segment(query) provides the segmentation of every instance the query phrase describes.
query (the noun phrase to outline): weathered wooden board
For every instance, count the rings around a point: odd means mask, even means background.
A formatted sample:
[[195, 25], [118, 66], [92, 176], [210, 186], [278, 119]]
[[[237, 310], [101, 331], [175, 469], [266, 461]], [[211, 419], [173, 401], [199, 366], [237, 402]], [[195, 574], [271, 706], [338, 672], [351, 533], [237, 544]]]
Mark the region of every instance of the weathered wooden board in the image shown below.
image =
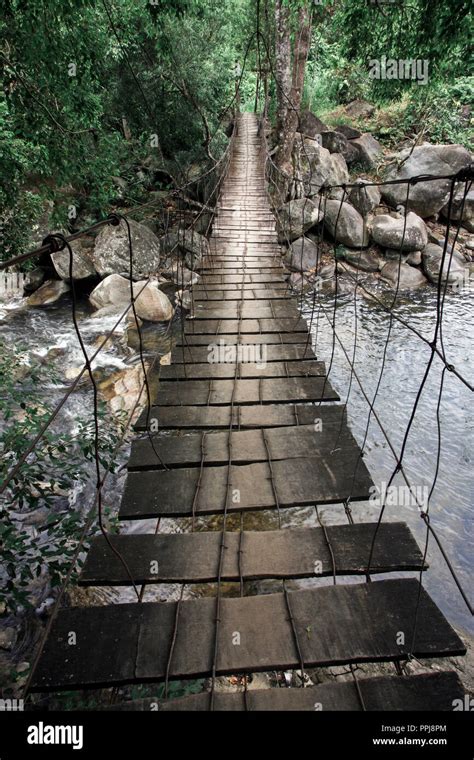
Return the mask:
[[239, 404], [251, 404], [279, 402], [328, 401], [340, 401], [339, 395], [335, 392], [327, 378], [313, 378], [275, 378], [232, 380], [192, 380], [175, 383], [163, 383], [160, 387], [156, 402], [156, 406], [189, 405], [227, 405], [232, 403]]
[[[214, 266], [204, 266], [197, 271], [212, 275], [236, 275], [241, 276], [244, 269], [240, 267], [235, 263], [229, 262], [229, 267], [222, 264]], [[283, 277], [288, 274], [280, 265], [271, 267], [269, 266], [263, 267], [259, 266], [254, 268], [249, 267], [244, 270], [253, 275], [274, 275]]]
[[249, 689], [246, 696], [241, 692], [228, 693], [216, 691], [211, 709], [211, 695], [208, 691], [176, 699], [162, 700], [151, 698], [120, 703], [102, 708], [108, 712], [146, 712], [153, 711], [168, 712], [183, 711], [188, 712], [211, 711], [276, 711], [280, 712], [297, 711], [367, 711], [422, 711], [428, 713], [443, 711], [452, 711], [456, 700], [464, 701], [465, 691], [455, 671], [443, 671], [410, 676], [386, 676], [367, 678], [357, 678], [363, 702], [361, 702], [354, 680], [331, 682], [304, 688]]
[[169, 432], [144, 438], [133, 441], [128, 466], [129, 471], [161, 469], [163, 463], [170, 467], [190, 467], [199, 465], [214, 466], [228, 464], [230, 457], [234, 464], [249, 464], [257, 462], [328, 456], [338, 457], [342, 460], [351, 460], [356, 457], [360, 450], [347, 425], [323, 427], [320, 431], [312, 425], [242, 431], [188, 432], [184, 434]]
[[[198, 293], [209, 294], [219, 290], [222, 293], [235, 293], [240, 294], [247, 291], [252, 292], [252, 291], [259, 292], [263, 290], [266, 292], [279, 292], [285, 294], [289, 292], [289, 286], [287, 282], [278, 280], [272, 283], [265, 284], [248, 282], [224, 284], [212, 282], [208, 282], [207, 278], [202, 278], [198, 286], [193, 286], [193, 292]], [[268, 284], [268, 289], [266, 290]]]
[[[225, 548], [221, 579], [227, 581], [252, 580], [270, 578], [304, 578], [337, 575], [366, 574], [376, 523], [362, 523], [353, 525], [327, 526], [325, 534], [322, 528], [311, 528], [256, 532], [211, 532], [163, 535], [121, 535], [108, 537], [114, 548], [125, 561], [135, 584], [174, 582], [196, 583], [217, 581], [221, 546], [224, 541]], [[383, 523], [378, 532], [371, 567], [372, 574], [406, 570], [418, 570], [423, 568], [423, 557], [406, 523]], [[131, 585], [131, 580], [123, 564], [101, 535], [94, 538], [80, 577], [80, 583], [84, 585]], [[334, 557], [333, 561], [328, 540]]]
[[[240, 357], [243, 364], [248, 363], [244, 360], [255, 357], [254, 345], [251, 341], [241, 344], [242, 348], [237, 348], [235, 343], [226, 344], [221, 336], [208, 336], [207, 345], [195, 346], [189, 344], [179, 346], [173, 349], [171, 357], [172, 365], [185, 365], [189, 368], [194, 364], [201, 365], [209, 362], [214, 356], [217, 347], [222, 347], [222, 352], [226, 351], [229, 358]], [[278, 344], [268, 344], [262, 347], [261, 358], [265, 360], [267, 367], [273, 362], [304, 362], [316, 359], [315, 355], [310, 344], [300, 343], [295, 344], [285, 343], [284, 345]]]
[[220, 319], [224, 320], [245, 319], [273, 319], [284, 318], [294, 323], [298, 322], [301, 318], [300, 314], [295, 304], [291, 303], [275, 301], [272, 306], [260, 306], [250, 302], [245, 302], [237, 304], [230, 302], [226, 305], [216, 305], [209, 301], [205, 306], [202, 304], [196, 304], [192, 315], [194, 320], [201, 320]]
[[201, 318], [202, 313], [215, 315], [217, 309], [220, 314], [224, 309], [228, 316], [221, 317], [232, 319], [238, 317], [241, 311], [244, 318], [247, 312], [256, 313], [268, 314], [283, 315], [290, 318], [292, 317], [296, 320], [300, 318], [300, 314], [296, 303], [293, 298], [287, 297], [283, 299], [256, 299], [252, 298], [248, 299], [244, 297], [240, 299], [231, 299], [227, 301], [214, 301], [213, 299], [199, 298], [194, 299], [192, 313], [195, 318]]
[[244, 290], [215, 291], [211, 290], [209, 291], [202, 288], [198, 289], [193, 289], [193, 299], [194, 303], [217, 301], [221, 302], [234, 301], [240, 302], [243, 301], [249, 301], [256, 302], [274, 300], [289, 300], [290, 296], [285, 289], [275, 290], [271, 289], [261, 290], [252, 290], [248, 289]]
[[238, 365], [231, 363], [221, 364], [206, 363], [198, 364], [174, 364], [162, 367], [160, 373], [160, 382], [188, 379], [220, 379], [276, 377], [299, 377], [322, 376], [326, 374], [326, 363], [312, 360], [280, 362], [271, 362], [262, 358], [262, 363], [243, 363]]
[[[273, 462], [271, 470], [268, 463], [256, 463], [248, 465], [232, 465], [229, 470], [228, 466], [184, 468], [156, 471], [129, 472], [119, 513], [119, 519], [140, 519], [156, 517], [186, 517], [191, 515], [218, 514], [224, 511], [227, 502], [227, 512], [275, 509], [278, 505], [282, 508], [320, 504], [341, 503], [350, 497], [353, 502], [369, 499], [373, 482], [357, 449], [349, 449], [345, 457], [332, 456], [328, 453], [318, 457], [280, 460]], [[237, 492], [239, 501], [233, 500]]]
[[252, 285], [266, 283], [286, 283], [286, 279], [287, 275], [283, 272], [279, 274], [274, 272], [261, 274], [251, 273], [247, 273], [240, 271], [236, 274], [222, 273], [205, 273], [202, 278], [201, 282], [205, 282], [210, 284], [229, 285], [234, 285], [244, 283]]
[[212, 335], [231, 334], [249, 334], [272, 333], [290, 333], [299, 332], [307, 334], [308, 330], [307, 322], [301, 318], [297, 321], [294, 319], [249, 319], [221, 320], [217, 319], [197, 320], [187, 320], [185, 324], [185, 334], [208, 334]]
[[[221, 334], [217, 337], [227, 345], [266, 345], [297, 344], [312, 347], [312, 340], [303, 334], [294, 332], [296, 333], [276, 333], [254, 334]], [[200, 335], [202, 334], [195, 335], [185, 332], [183, 337], [180, 333], [176, 337], [176, 346], [208, 346], [213, 337], [208, 334]]]
[[[169, 666], [169, 677], [201, 677], [209, 674], [213, 667], [216, 630], [216, 600], [210, 597], [181, 602], [176, 630], [177, 602], [109, 605], [100, 607], [68, 608], [61, 610], [55, 619], [32, 679], [32, 690], [43, 691], [163, 680]], [[297, 640], [305, 667], [355, 662], [397, 660], [405, 659], [411, 653], [418, 657], [450, 656], [464, 654], [466, 650], [462, 641], [415, 578], [326, 587], [292, 592], [289, 601]], [[227, 674], [300, 668], [300, 661], [284, 594], [221, 599], [216, 673]], [[412, 647], [415, 614], [418, 607], [415, 643]], [[240, 646], [235, 646], [235, 631], [240, 633]], [[405, 632], [405, 644], [400, 644], [400, 631]], [[71, 631], [75, 632], [75, 645], [70, 644]]]
[[294, 426], [295, 425], [317, 425], [323, 427], [345, 424], [346, 420], [346, 411], [343, 405], [281, 404], [279, 405], [238, 406], [207, 407], [203, 406], [161, 407], [152, 406], [149, 411], [144, 409], [135, 426], [136, 430], [146, 430], [146, 424], [147, 418], [156, 422], [159, 430], [187, 428], [201, 429], [230, 429], [231, 419], [234, 427], [241, 429]]
[[279, 253], [272, 256], [264, 256], [252, 258], [246, 257], [242, 260], [232, 257], [215, 255], [205, 259], [200, 269], [219, 268], [229, 268], [233, 269], [241, 267], [243, 271], [266, 268], [274, 268], [281, 269], [281, 258]]

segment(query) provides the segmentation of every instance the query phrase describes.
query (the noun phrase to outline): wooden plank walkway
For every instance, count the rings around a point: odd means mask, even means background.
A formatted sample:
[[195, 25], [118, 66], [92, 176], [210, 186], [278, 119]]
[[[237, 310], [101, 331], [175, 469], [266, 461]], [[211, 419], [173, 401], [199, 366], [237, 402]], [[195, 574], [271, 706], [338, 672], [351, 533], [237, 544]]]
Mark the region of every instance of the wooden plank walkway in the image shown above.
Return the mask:
[[[157, 395], [150, 410], [142, 413], [137, 423], [119, 515], [121, 520], [192, 517], [192, 526], [187, 533], [122, 535], [94, 538], [79, 580], [86, 586], [118, 586], [172, 583], [189, 584], [213, 583], [208, 596], [161, 603], [134, 603], [59, 610], [32, 678], [34, 690], [101, 688], [123, 684], [345, 664], [464, 654], [465, 646], [416, 578], [387, 579], [364, 583], [376, 528], [375, 523], [282, 528], [280, 512], [285, 508], [345, 503], [349, 498], [356, 515], [357, 502], [369, 498], [373, 482], [347, 423], [346, 410], [327, 376], [326, 364], [314, 354], [307, 326], [288, 290], [275, 225], [265, 190], [265, 174], [256, 116], [242, 115], [219, 205], [208, 257], [202, 262], [201, 279], [193, 294], [193, 309], [171, 354], [172, 364], [161, 369]], [[269, 689], [241, 694], [204, 693], [160, 704], [160, 710], [314, 710], [315, 702], [330, 710], [447, 709], [464, 693], [456, 674], [448, 672], [416, 677], [371, 678], [355, 683], [330, 683], [307, 689]], [[371, 559], [371, 574], [424, 570], [423, 557], [406, 523], [382, 523]], [[279, 530], [247, 530], [244, 524], [246, 514], [269, 509], [278, 517]], [[282, 582], [282, 593], [245, 596], [245, 581], [276, 579]], [[196, 530], [194, 517], [221, 515], [220, 529]], [[314, 587], [288, 592], [286, 579], [313, 578]], [[223, 595], [222, 582], [240, 583], [240, 597]], [[226, 520], [231, 513], [241, 513], [240, 530], [230, 531]], [[119, 709], [150, 710], [150, 700], [140, 700]], [[358, 583], [336, 584], [338, 576], [359, 576]], [[333, 576], [334, 585], [317, 583], [324, 576]], [[75, 646], [70, 646], [70, 631], [75, 631]]]

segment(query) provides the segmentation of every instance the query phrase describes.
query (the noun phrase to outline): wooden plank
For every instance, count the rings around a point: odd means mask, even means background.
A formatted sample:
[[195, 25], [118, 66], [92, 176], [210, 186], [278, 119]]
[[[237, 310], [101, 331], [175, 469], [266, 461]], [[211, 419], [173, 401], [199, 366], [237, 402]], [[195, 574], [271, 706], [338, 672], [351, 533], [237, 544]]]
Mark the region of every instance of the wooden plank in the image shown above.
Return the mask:
[[293, 319], [245, 319], [225, 320], [214, 319], [200, 320], [187, 320], [185, 324], [185, 334], [208, 334], [212, 335], [231, 334], [243, 334], [278, 333], [288, 333], [301, 332], [307, 335], [308, 327], [307, 322], [301, 318], [297, 321]]
[[272, 283], [254, 283], [250, 282], [236, 283], [223, 283], [208, 282], [207, 278], [202, 278], [197, 286], [193, 286], [193, 292], [211, 293], [217, 291], [228, 293], [240, 293], [248, 291], [262, 291], [268, 286], [268, 292], [278, 292], [285, 293], [289, 292], [289, 286], [287, 282], [278, 280]]
[[244, 314], [248, 311], [258, 310], [259, 312], [265, 310], [268, 314], [283, 315], [299, 319], [300, 317], [296, 302], [292, 299], [295, 297], [287, 295], [285, 298], [248, 298], [244, 296], [240, 298], [220, 299], [204, 298], [194, 298], [192, 312], [193, 316], [199, 314], [204, 311], [213, 313], [222, 309], [231, 312], [230, 317], [232, 319], [239, 316], [241, 310]]
[[[222, 352], [226, 349], [230, 358], [239, 357], [243, 359], [242, 364], [248, 363], [244, 361], [247, 357], [252, 357], [253, 345], [260, 346], [249, 341], [241, 344], [242, 348], [237, 348], [238, 344], [232, 343], [228, 345], [224, 342], [222, 337], [209, 336], [206, 345], [196, 346], [191, 345], [179, 346], [172, 350], [171, 359], [173, 365], [185, 365], [190, 368], [194, 364], [201, 365], [209, 362], [213, 357], [216, 347], [222, 346]], [[261, 348], [261, 358], [265, 360], [267, 365], [272, 362], [303, 362], [317, 359], [310, 345], [303, 343], [293, 344], [285, 343], [284, 345], [278, 344], [268, 344]]]
[[[217, 337], [227, 345], [266, 345], [297, 344], [312, 347], [311, 337], [308, 342], [308, 337], [303, 334], [294, 332], [296, 333], [281, 333], [245, 334], [241, 335], [235, 334], [221, 334]], [[176, 336], [176, 346], [208, 346], [211, 339], [209, 334], [206, 335], [185, 333], [183, 338], [180, 334]]]
[[250, 284], [282, 283], [286, 283], [286, 279], [287, 275], [283, 272], [281, 274], [275, 273], [264, 273], [262, 274], [239, 272], [235, 274], [223, 273], [218, 274], [214, 273], [205, 273], [202, 277], [201, 282], [223, 285]]
[[[277, 508], [277, 503], [282, 508], [320, 504], [343, 503], [348, 497], [353, 502], [369, 499], [373, 482], [357, 448], [350, 448], [344, 458], [332, 456], [327, 452], [318, 457], [278, 460], [272, 463], [271, 470], [268, 463], [255, 463], [247, 465], [232, 465], [230, 469], [226, 466], [184, 468], [156, 471], [132, 472], [128, 474], [119, 514], [121, 520], [159, 517], [184, 517], [222, 513], [227, 502], [227, 512], [254, 511]], [[239, 501], [233, 501], [231, 497], [238, 493]]]
[[[211, 598], [182, 601], [179, 611], [179, 623], [175, 631], [177, 602], [132, 604], [62, 609], [55, 618], [32, 679], [32, 690], [39, 691], [95, 687], [163, 680], [167, 671], [171, 644], [174, 639], [169, 672], [171, 678], [207, 676], [212, 671], [215, 640], [216, 600]], [[370, 661], [404, 660], [412, 653], [416, 657], [456, 656], [466, 653], [465, 646], [426, 592], [415, 579], [397, 579], [360, 584], [332, 586], [292, 592], [289, 597], [293, 621], [305, 667]], [[299, 668], [300, 662], [284, 594], [221, 599], [218, 655], [215, 670], [218, 675]], [[412, 647], [415, 614], [418, 609], [415, 643]], [[240, 646], [235, 645], [235, 632], [240, 633]], [[400, 631], [405, 632], [405, 643], [400, 643]], [[71, 632], [75, 632], [75, 644], [71, 646]]]
[[193, 298], [194, 302], [217, 301], [223, 302], [232, 301], [254, 301], [285, 300], [289, 300], [290, 296], [286, 290], [274, 290], [270, 289], [264, 290], [250, 290], [208, 291], [202, 289], [193, 289]]
[[201, 304], [195, 306], [193, 313], [193, 320], [205, 320], [220, 319], [224, 320], [245, 319], [273, 319], [284, 318], [296, 324], [300, 319], [300, 314], [296, 306], [292, 303], [280, 302], [276, 301], [273, 306], [258, 306], [251, 303], [215, 305], [209, 304], [205, 306]]
[[160, 381], [164, 382], [188, 379], [219, 379], [275, 377], [299, 377], [322, 376], [326, 374], [326, 363], [312, 360], [298, 361], [278, 362], [262, 361], [262, 363], [241, 363], [236, 367], [236, 363], [216, 364], [209, 363], [177, 364], [162, 367], [160, 371]]
[[199, 406], [161, 407], [152, 406], [149, 412], [144, 410], [135, 425], [136, 430], [146, 430], [147, 416], [151, 420], [156, 420], [153, 424], [156, 432], [156, 423], [159, 430], [187, 428], [202, 429], [230, 429], [232, 413], [233, 428], [246, 429], [317, 424], [324, 428], [329, 425], [340, 425], [346, 423], [346, 411], [343, 405], [322, 405], [288, 404], [284, 405], [233, 406], [212, 407]]
[[232, 380], [192, 380], [174, 384], [168, 383], [161, 384], [156, 402], [156, 406], [189, 405], [228, 405], [233, 401], [237, 404], [251, 404], [279, 402], [326, 401], [339, 401], [340, 397], [335, 391], [327, 378], [275, 378]]
[[[361, 523], [353, 525], [327, 526], [325, 534], [322, 528], [313, 528], [260, 531], [227, 532], [224, 538], [225, 550], [221, 578], [226, 581], [253, 580], [272, 578], [276, 579], [332, 576], [335, 568], [336, 575], [358, 575], [366, 573], [376, 523]], [[212, 582], [217, 580], [222, 539], [222, 532], [158, 535], [128, 535], [110, 536], [109, 540], [114, 548], [125, 561], [136, 584], [173, 583], [177, 582], [194, 583]], [[419, 570], [423, 568], [423, 557], [406, 523], [381, 523], [370, 568], [373, 574], [398, 571]], [[93, 539], [80, 579], [81, 585], [131, 585], [131, 580], [123, 564], [102, 535]], [[333, 562], [326, 535], [329, 540], [334, 558]]]
[[335, 456], [335, 450], [340, 460], [355, 459], [360, 451], [356, 442], [347, 426], [327, 426], [321, 430], [315, 429], [315, 425], [298, 426], [260, 430], [234, 431], [198, 432], [182, 434], [178, 432], [148, 437], [133, 441], [128, 466], [129, 471], [153, 470], [163, 468], [160, 460], [169, 467], [191, 467], [203, 464], [210, 467], [229, 463], [229, 443], [232, 447], [232, 463], [237, 464], [306, 458], [310, 456], [319, 457], [326, 455]]
[[[358, 683], [363, 701], [362, 705], [354, 680], [330, 682], [304, 688], [248, 689], [246, 699], [243, 692], [215, 692], [213, 710], [217, 712], [224, 711], [276, 711], [280, 712], [297, 711], [309, 711], [314, 713], [315, 709], [323, 711], [418, 711], [427, 712], [452, 711], [456, 699], [464, 703], [465, 691], [455, 671], [442, 671], [409, 676], [358, 677]], [[211, 693], [207, 691], [176, 699], [162, 700], [151, 698], [119, 703], [102, 708], [110, 712], [146, 712], [150, 711], [171, 712], [179, 711], [194, 712], [211, 711]]]

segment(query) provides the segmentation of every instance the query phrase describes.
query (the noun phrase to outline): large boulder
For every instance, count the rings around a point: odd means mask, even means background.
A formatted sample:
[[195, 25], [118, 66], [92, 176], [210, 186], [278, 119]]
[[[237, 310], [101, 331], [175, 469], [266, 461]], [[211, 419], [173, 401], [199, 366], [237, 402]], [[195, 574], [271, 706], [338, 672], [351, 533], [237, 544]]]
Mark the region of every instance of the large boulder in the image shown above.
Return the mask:
[[[434, 145], [426, 143], [413, 149], [406, 149], [396, 156], [395, 164], [390, 166], [385, 178], [390, 181], [407, 179], [421, 175], [449, 175], [457, 172], [468, 165], [472, 161], [469, 153], [462, 145]], [[421, 181], [410, 187], [409, 192], [408, 208], [423, 218], [427, 218], [436, 214], [445, 206], [449, 199], [451, 180], [434, 180], [425, 182]], [[407, 184], [400, 184], [386, 185], [382, 186], [382, 194], [388, 203], [395, 208], [399, 205], [406, 205], [407, 191]]]
[[372, 186], [368, 186], [368, 180], [360, 178], [354, 182], [356, 186], [351, 189], [349, 193], [348, 200], [363, 217], [367, 216], [372, 210], [380, 204], [381, 198], [381, 194], [378, 187]]
[[310, 111], [306, 110], [300, 115], [299, 131], [306, 136], [314, 139], [320, 133], [327, 130], [328, 128], [319, 118]]
[[376, 216], [373, 222], [372, 229], [372, 236], [375, 242], [386, 248], [407, 252], [417, 251], [422, 249], [428, 244], [428, 232], [426, 226], [421, 218], [412, 212], [409, 212], [406, 217], [395, 218], [387, 214]]
[[[135, 298], [135, 309], [139, 318], [154, 322], [167, 322], [173, 317], [173, 308], [165, 293], [159, 290], [158, 282], [153, 281], [149, 282], [145, 280], [133, 283], [133, 291]], [[104, 279], [91, 293], [90, 298], [92, 305], [103, 313], [113, 313], [114, 308], [116, 312], [124, 310], [131, 300], [130, 281], [119, 275], [113, 274]]]
[[342, 133], [335, 129], [336, 130], [329, 130], [321, 133], [321, 145], [332, 154], [340, 154], [344, 159], [347, 164], [354, 163], [359, 157], [359, 152], [356, 146], [351, 143]]
[[[70, 243], [73, 255], [73, 267], [72, 272], [73, 276], [73, 280], [81, 280], [96, 276], [96, 272], [92, 257], [92, 249], [93, 243], [91, 239], [81, 238]], [[68, 248], [66, 248], [50, 255], [55, 269], [60, 278], [69, 282], [70, 276], [70, 256]]]
[[349, 125], [342, 124], [334, 127], [335, 131], [340, 133], [345, 136], [348, 140], [352, 140], [358, 138], [362, 136], [362, 132], [355, 128]]
[[332, 154], [315, 140], [307, 139], [295, 141], [294, 160], [297, 175], [302, 186], [303, 194], [308, 197], [315, 197], [324, 186], [347, 183], [350, 179], [346, 161], [342, 155], [336, 153]]
[[319, 251], [317, 246], [313, 241], [306, 237], [302, 237], [292, 243], [285, 255], [284, 260], [289, 269], [299, 272], [304, 272], [313, 269], [317, 266], [319, 258]]
[[327, 185], [341, 185], [349, 182], [349, 172], [347, 167], [347, 163], [343, 155], [337, 153], [330, 155], [330, 163], [331, 165], [329, 174], [327, 180]]
[[[109, 225], [103, 228], [97, 237], [91, 257], [96, 272], [102, 276], [117, 274], [128, 273], [130, 269], [130, 255], [128, 231], [126, 223], [122, 220], [118, 226]], [[138, 279], [158, 271], [160, 264], [160, 244], [158, 239], [149, 228], [132, 220], [127, 220], [130, 226], [133, 258], [133, 279]]]
[[356, 148], [358, 153], [357, 157], [355, 160], [363, 166], [370, 169], [376, 166], [382, 155], [382, 147], [378, 141], [369, 133], [365, 133], [360, 137], [350, 141], [351, 148]]
[[393, 260], [386, 263], [381, 272], [381, 278], [393, 288], [403, 291], [404, 290], [415, 289], [427, 284], [427, 280], [420, 270], [405, 263]]
[[28, 306], [37, 307], [47, 306], [55, 303], [60, 300], [63, 295], [69, 291], [69, 287], [63, 280], [48, 280], [37, 290], [27, 298], [27, 302]]
[[373, 251], [369, 250], [353, 250], [345, 249], [343, 255], [345, 260], [353, 266], [366, 272], [375, 272], [380, 270], [381, 266], [381, 259], [379, 255]]
[[[451, 218], [470, 232], [474, 232], [474, 188], [471, 188], [465, 196], [465, 187], [464, 183], [460, 183], [457, 188], [453, 200], [451, 211]], [[442, 215], [447, 219], [449, 212], [449, 201], [441, 210]]]
[[324, 207], [324, 222], [326, 227], [336, 241], [350, 247], [358, 248], [367, 246], [369, 242], [369, 235], [361, 216], [349, 203], [345, 202], [341, 203], [336, 200], [327, 200]]
[[331, 153], [344, 153], [344, 151], [347, 147], [348, 142], [345, 136], [336, 131], [328, 130], [321, 133], [322, 146], [326, 149]]
[[113, 274], [108, 276], [102, 281], [97, 286], [90, 295], [90, 301], [95, 309], [101, 309], [112, 306], [118, 306], [126, 305], [130, 300], [131, 295], [130, 290], [130, 280], [118, 274]]
[[[174, 310], [172, 305], [165, 293], [160, 290], [157, 283], [152, 280], [143, 289], [143, 283], [137, 283], [134, 286], [134, 292], [140, 293], [136, 296], [135, 309], [138, 317], [146, 321], [155, 322], [167, 322], [171, 320], [173, 316]], [[142, 285], [142, 289], [138, 288], [140, 284]]]
[[422, 253], [423, 268], [426, 275], [432, 283], [437, 284], [440, 279], [443, 286], [446, 282], [450, 286], [458, 286], [464, 279], [466, 272], [466, 264], [463, 258], [458, 252], [454, 251], [451, 257], [447, 251], [443, 265], [442, 267], [443, 248], [435, 244], [431, 243], [425, 247]]
[[307, 198], [291, 201], [287, 203], [279, 209], [277, 218], [278, 224], [278, 236], [280, 242], [292, 241], [304, 235], [304, 233], [320, 222], [323, 217], [322, 204], [320, 209], [318, 204]]

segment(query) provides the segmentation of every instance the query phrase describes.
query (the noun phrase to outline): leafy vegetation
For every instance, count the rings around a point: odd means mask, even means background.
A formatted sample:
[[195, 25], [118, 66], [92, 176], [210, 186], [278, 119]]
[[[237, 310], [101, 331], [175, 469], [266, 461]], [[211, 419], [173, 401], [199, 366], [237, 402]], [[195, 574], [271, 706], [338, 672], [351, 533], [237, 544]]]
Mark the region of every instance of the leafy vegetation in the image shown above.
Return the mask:
[[[47, 576], [52, 587], [60, 584], [69, 565], [86, 518], [85, 511], [73, 498], [75, 488], [88, 480], [95, 469], [89, 465], [95, 460], [94, 433], [93, 419], [84, 416], [76, 420], [73, 433], [66, 431], [60, 432], [53, 426], [46, 431], [39, 445], [18, 472], [0, 501], [0, 542], [2, 546], [2, 569], [0, 575], [0, 602], [15, 610], [18, 606], [27, 607], [32, 603], [32, 582], [41, 576]], [[14, 351], [0, 341], [0, 409], [4, 422], [0, 435], [0, 481], [2, 481], [52, 414], [52, 406], [44, 400], [46, 386], [51, 390], [57, 383], [52, 367], [45, 365], [29, 367], [24, 360], [25, 354], [19, 348]], [[100, 453], [101, 465], [113, 472], [115, 467], [113, 455], [122, 430], [120, 415], [112, 419], [101, 407], [100, 414]]]

